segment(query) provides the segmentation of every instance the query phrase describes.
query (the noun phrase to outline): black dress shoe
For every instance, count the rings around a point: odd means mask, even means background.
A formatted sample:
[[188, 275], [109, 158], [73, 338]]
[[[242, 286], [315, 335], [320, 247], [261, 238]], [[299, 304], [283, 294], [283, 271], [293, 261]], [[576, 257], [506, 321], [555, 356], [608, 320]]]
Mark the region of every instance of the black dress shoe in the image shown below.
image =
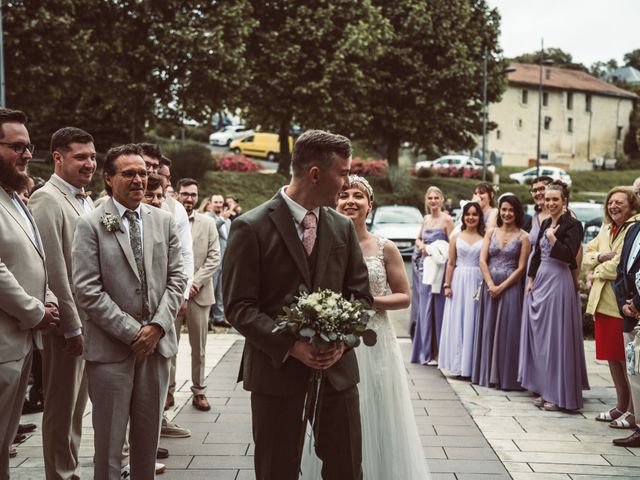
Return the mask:
[[17, 433], [20, 434], [24, 434], [33, 432], [37, 428], [36, 424], [30, 423], [26, 424], [19, 424], [19, 427]]
[[16, 444], [21, 443], [25, 441], [27, 437], [23, 434], [17, 434], [12, 443]]
[[43, 412], [44, 408], [44, 403], [40, 400], [33, 401], [29, 400], [30, 401], [25, 401], [23, 405], [22, 414], [27, 414]]
[[632, 434], [626, 438], [616, 439], [613, 440], [613, 444], [617, 446], [626, 447], [640, 447], [640, 430], [634, 430]]
[[157, 450], [157, 454], [156, 458], [159, 459], [165, 459], [169, 457], [169, 452], [167, 449], [160, 447], [158, 447]]

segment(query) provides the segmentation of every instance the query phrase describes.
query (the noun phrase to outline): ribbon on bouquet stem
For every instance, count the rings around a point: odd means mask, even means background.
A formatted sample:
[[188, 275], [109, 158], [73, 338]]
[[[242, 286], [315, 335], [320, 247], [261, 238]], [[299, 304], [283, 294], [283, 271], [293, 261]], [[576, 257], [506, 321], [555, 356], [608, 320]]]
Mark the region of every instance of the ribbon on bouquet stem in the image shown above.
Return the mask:
[[313, 446], [315, 447], [319, 433], [319, 421], [322, 404], [322, 394], [324, 383], [324, 370], [320, 370], [314, 369], [309, 379], [307, 391], [305, 397], [301, 429], [298, 452], [298, 460], [299, 470], [301, 473], [301, 464], [307, 426], [310, 422], [313, 435]]

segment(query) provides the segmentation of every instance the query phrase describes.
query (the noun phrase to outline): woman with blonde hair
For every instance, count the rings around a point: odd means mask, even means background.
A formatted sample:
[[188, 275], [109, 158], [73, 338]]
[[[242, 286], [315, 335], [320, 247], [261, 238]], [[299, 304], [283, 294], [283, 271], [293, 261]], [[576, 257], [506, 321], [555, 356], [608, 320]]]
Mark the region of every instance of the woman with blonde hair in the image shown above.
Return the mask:
[[441, 276], [436, 272], [435, 278], [440, 278], [432, 285], [424, 284], [423, 279], [425, 264], [430, 256], [440, 253], [444, 241], [448, 253], [448, 243], [449, 237], [454, 228], [453, 220], [442, 208], [444, 201], [444, 195], [438, 187], [432, 186], [427, 189], [425, 196], [425, 209], [427, 213], [424, 218], [421, 229], [415, 243], [416, 247], [413, 260], [414, 272], [413, 301], [417, 306], [412, 312], [414, 316], [415, 324], [411, 362], [424, 364], [435, 365], [437, 361], [445, 298], [443, 286], [446, 261], [440, 264]]
[[625, 237], [629, 227], [640, 219], [640, 201], [633, 188], [621, 186], [611, 189], [606, 197], [604, 215], [605, 223], [597, 236], [586, 245], [582, 267], [584, 271], [592, 271], [592, 285], [589, 296], [586, 312], [594, 317], [596, 354], [597, 360], [607, 360], [617, 395], [617, 403], [614, 408], [600, 413], [595, 419], [602, 422], [608, 422], [611, 428], [633, 428], [636, 424], [634, 409], [625, 363], [625, 344], [622, 327], [623, 321], [619, 311], [613, 287]]

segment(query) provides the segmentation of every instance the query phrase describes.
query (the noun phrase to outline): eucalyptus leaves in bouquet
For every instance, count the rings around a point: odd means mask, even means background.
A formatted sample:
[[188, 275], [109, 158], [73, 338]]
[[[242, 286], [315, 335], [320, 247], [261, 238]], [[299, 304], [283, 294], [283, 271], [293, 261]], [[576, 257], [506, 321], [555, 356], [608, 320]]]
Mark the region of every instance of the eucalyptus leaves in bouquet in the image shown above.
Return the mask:
[[303, 341], [307, 341], [318, 349], [326, 349], [343, 345], [349, 348], [357, 347], [361, 342], [368, 346], [374, 346], [377, 340], [376, 333], [367, 327], [368, 322], [375, 312], [365, 303], [354, 298], [348, 300], [341, 294], [328, 289], [319, 289], [312, 293], [304, 291], [299, 294], [290, 305], [283, 307], [283, 313], [277, 317], [277, 323], [273, 330], [274, 333], [283, 332], [291, 333]]

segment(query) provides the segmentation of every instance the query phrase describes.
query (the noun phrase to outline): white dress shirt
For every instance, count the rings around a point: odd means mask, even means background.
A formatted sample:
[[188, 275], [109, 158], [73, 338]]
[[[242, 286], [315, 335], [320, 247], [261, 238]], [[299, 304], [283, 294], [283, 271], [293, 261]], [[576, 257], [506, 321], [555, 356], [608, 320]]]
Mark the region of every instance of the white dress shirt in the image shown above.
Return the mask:
[[[128, 238], [129, 238], [129, 221], [124, 215], [125, 212], [130, 209], [124, 206], [112, 197], [115, 206], [117, 210], [120, 217], [121, 222], [124, 228]], [[143, 228], [143, 224], [141, 216], [141, 207], [140, 205], [133, 211], [137, 213], [136, 221], [138, 225], [140, 233], [141, 238], [140, 239], [142, 250], [144, 253]]]
[[79, 198], [75, 196], [79, 194], [84, 194], [84, 188], [78, 188], [68, 182], [56, 174], [54, 173], [51, 177], [56, 177], [58, 181], [60, 181], [67, 189], [80, 205], [83, 212], [87, 213], [93, 210], [89, 202], [83, 198]]
[[304, 229], [302, 225], [304, 218], [308, 212], [313, 212], [316, 216], [316, 218], [319, 222], [319, 212], [321, 208], [317, 207], [312, 210], [308, 210], [304, 207], [296, 202], [292, 199], [286, 194], [286, 186], [281, 188], [280, 192], [282, 196], [290, 210], [292, 214], [293, 221], [300, 240], [302, 241], [304, 232]]

